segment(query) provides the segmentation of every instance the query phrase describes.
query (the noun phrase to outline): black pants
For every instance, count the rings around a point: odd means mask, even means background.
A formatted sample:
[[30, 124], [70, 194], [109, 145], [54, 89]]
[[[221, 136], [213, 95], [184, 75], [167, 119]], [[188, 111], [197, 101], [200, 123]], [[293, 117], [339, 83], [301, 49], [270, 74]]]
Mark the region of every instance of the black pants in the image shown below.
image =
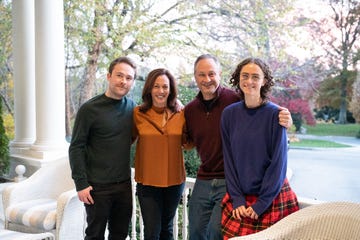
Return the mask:
[[85, 240], [103, 240], [106, 226], [108, 224], [109, 235], [108, 240], [121, 240], [126, 239], [129, 229], [129, 225], [131, 220], [132, 210], [132, 197], [131, 180], [125, 182], [113, 184], [98, 184], [92, 183], [93, 190], [91, 192], [95, 204], [89, 205], [85, 204], [87, 216], [87, 223], [88, 225], [85, 232], [86, 234]]
[[142, 217], [144, 222], [144, 240], [173, 240], [173, 219], [175, 215], [185, 184], [185, 183], [178, 185], [167, 187], [162, 187], [146, 186], [139, 183], [137, 185], [137, 193], [139, 201], [141, 208]]

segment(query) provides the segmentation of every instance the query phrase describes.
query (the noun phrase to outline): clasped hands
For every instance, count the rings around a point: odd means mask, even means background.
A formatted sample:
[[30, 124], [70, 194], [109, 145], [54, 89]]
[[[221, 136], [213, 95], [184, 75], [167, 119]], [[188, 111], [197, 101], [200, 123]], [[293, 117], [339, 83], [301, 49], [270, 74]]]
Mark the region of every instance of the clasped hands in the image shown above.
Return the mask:
[[232, 211], [232, 216], [236, 219], [242, 220], [241, 219], [241, 218], [248, 217], [254, 220], [256, 220], [258, 219], [258, 215], [257, 214], [253, 209], [251, 206], [246, 208], [246, 207], [242, 205]]

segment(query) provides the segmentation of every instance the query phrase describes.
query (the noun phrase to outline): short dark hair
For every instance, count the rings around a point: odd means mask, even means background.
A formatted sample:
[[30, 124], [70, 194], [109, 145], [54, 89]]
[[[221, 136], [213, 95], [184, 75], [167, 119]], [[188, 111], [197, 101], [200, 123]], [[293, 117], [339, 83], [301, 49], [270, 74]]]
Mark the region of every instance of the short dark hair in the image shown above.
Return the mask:
[[156, 79], [158, 77], [162, 75], [166, 75], [168, 77], [170, 85], [170, 90], [169, 95], [167, 101], [167, 106], [170, 110], [174, 112], [177, 107], [178, 104], [177, 99], [177, 94], [178, 94], [176, 82], [175, 78], [167, 69], [161, 68], [160, 68], [152, 70], [147, 77], [143, 88], [142, 97], [143, 102], [140, 106], [140, 108], [139, 108], [141, 112], [145, 112], [149, 110], [152, 106], [153, 105], [151, 93], [152, 90]]
[[136, 67], [137, 69], [135, 62], [131, 59], [127, 57], [119, 57], [117, 58], [111, 62], [108, 69], [108, 73], [111, 74], [112, 74], [112, 72], [115, 66], [116, 65], [120, 63], [125, 63], [129, 65], [133, 68], [135, 73], [134, 75], [134, 79], [136, 79]]
[[219, 70], [221, 70], [221, 66], [220, 62], [217, 57], [211, 54], [202, 54], [204, 55], [200, 55], [199, 58], [198, 56], [194, 64], [194, 74], [196, 70], [196, 67], [199, 61], [205, 59], [213, 59], [216, 64], [219, 68]]
[[240, 88], [239, 84], [240, 78], [240, 74], [243, 67], [248, 64], [251, 63], [255, 64], [260, 67], [264, 74], [264, 79], [266, 80], [265, 85], [261, 87], [260, 91], [260, 95], [263, 101], [268, 99], [268, 95], [271, 90], [272, 86], [274, 86], [274, 78], [272, 74], [272, 72], [269, 66], [269, 65], [259, 58], [250, 57], [243, 60], [237, 65], [236, 69], [232, 74], [230, 80], [230, 85], [232, 85], [240, 95], [243, 100], [244, 96], [244, 95]]

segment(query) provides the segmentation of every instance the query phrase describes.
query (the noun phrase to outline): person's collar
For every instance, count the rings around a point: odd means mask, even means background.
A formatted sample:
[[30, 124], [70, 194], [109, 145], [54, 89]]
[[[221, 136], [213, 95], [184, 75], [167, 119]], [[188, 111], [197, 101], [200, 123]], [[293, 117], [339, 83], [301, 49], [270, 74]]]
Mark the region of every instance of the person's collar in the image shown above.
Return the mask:
[[156, 112], [159, 113], [164, 113], [166, 109], [166, 105], [165, 107], [157, 107], [153, 105], [152, 106], [151, 108]]
[[109, 96], [105, 93], [104, 92], [103, 96], [110, 101], [114, 101], [118, 102], [123, 100], [125, 97], [124, 95], [122, 98], [118, 99], [113, 98], [110, 96]]

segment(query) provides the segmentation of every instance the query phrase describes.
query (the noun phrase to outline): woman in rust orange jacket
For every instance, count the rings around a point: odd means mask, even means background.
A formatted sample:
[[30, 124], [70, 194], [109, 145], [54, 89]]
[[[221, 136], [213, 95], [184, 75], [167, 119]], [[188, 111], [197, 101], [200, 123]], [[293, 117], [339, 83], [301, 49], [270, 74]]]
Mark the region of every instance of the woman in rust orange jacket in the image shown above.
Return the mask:
[[183, 146], [185, 142], [185, 121], [184, 114], [177, 99], [177, 90], [175, 78], [168, 70], [160, 68], [154, 70], [149, 73], [144, 86], [142, 96], [143, 103], [134, 109], [135, 134], [137, 138], [135, 160], [135, 179], [137, 183], [137, 194], [139, 201], [144, 224], [144, 233], [145, 239], [173, 239], [173, 219], [184, 188], [185, 180], [185, 171], [183, 155]]

